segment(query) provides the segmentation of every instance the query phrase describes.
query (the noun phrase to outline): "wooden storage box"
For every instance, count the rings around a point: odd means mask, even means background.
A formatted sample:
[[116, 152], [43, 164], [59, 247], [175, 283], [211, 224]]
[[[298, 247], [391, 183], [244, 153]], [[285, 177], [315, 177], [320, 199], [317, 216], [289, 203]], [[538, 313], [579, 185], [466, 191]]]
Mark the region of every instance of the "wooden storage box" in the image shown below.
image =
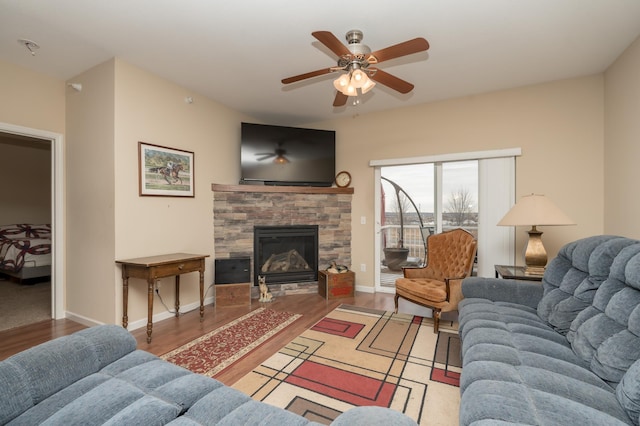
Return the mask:
[[216, 306], [224, 307], [227, 306], [251, 305], [251, 283], [238, 283], [236, 284], [219, 284], [215, 285], [215, 292]]
[[352, 297], [354, 294], [355, 273], [351, 271], [343, 273], [329, 273], [325, 271], [318, 271], [318, 294], [327, 299], [332, 299], [348, 297]]

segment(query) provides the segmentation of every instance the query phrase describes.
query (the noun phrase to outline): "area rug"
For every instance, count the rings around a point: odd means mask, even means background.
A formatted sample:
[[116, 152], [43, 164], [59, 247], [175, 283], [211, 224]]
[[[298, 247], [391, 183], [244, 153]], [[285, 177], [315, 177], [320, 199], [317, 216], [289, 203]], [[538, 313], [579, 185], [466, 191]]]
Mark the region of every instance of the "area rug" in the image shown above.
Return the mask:
[[345, 305], [341, 305], [232, 386], [253, 398], [297, 413], [319, 423], [329, 424], [336, 416], [354, 406], [374, 405], [388, 407], [403, 412], [422, 425], [458, 425], [460, 361], [460, 342], [455, 324], [441, 324], [439, 334], [434, 334], [432, 319], [405, 314], [400, 314]]
[[268, 309], [259, 308], [205, 335], [161, 356], [161, 358], [197, 373], [212, 377], [223, 370], [298, 319], [302, 315]]

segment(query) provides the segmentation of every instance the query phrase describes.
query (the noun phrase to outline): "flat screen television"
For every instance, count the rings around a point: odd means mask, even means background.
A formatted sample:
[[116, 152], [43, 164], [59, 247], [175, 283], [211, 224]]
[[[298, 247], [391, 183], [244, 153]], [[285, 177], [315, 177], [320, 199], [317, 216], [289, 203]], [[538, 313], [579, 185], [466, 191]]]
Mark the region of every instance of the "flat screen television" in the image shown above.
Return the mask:
[[332, 185], [335, 177], [335, 131], [246, 123], [241, 124], [241, 184], [289, 185], [300, 186], [318, 186], [327, 187]]

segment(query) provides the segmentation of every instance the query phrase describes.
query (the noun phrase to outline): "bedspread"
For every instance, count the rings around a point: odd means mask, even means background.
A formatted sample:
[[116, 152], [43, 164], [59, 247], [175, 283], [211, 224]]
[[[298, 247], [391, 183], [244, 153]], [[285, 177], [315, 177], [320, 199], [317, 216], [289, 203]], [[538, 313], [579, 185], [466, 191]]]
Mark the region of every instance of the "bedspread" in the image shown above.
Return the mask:
[[50, 225], [41, 225], [18, 224], [14, 225], [6, 225], [0, 226], [0, 269], [13, 272], [18, 272], [25, 266], [43, 266], [51, 264], [51, 230]]

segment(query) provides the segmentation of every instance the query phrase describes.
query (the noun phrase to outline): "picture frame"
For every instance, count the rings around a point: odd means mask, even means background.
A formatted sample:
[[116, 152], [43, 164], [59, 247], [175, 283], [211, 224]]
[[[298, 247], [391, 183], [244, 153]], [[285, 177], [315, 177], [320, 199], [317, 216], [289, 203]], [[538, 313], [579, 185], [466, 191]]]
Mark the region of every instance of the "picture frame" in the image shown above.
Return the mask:
[[187, 197], [195, 197], [194, 185], [195, 181], [194, 176], [194, 152], [152, 144], [144, 142], [138, 142], [139, 184], [139, 196], [148, 196]]

